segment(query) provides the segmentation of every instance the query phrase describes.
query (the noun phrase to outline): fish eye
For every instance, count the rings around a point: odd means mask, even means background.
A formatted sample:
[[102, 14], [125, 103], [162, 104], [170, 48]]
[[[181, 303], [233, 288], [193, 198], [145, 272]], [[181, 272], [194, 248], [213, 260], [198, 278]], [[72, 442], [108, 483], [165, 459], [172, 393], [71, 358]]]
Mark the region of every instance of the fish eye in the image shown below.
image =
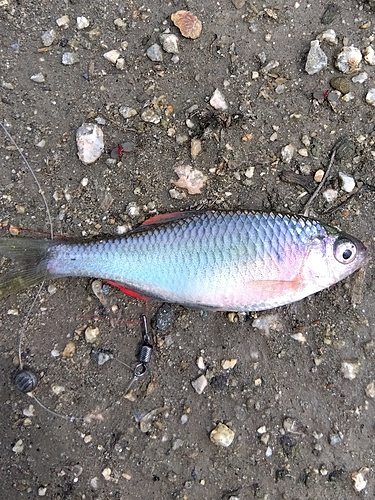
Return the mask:
[[351, 263], [355, 259], [357, 250], [356, 245], [348, 239], [340, 238], [335, 242], [334, 249], [334, 256], [338, 262], [343, 264], [347, 264]]

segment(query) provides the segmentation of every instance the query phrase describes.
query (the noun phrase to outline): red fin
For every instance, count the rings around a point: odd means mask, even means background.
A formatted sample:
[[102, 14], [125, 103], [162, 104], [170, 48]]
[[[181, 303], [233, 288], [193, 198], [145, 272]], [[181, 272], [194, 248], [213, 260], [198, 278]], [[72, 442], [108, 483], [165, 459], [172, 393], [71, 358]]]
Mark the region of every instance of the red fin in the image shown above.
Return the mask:
[[104, 280], [107, 281], [105, 282], [117, 288], [122, 292], [127, 295], [138, 299], [147, 301], [149, 299], [148, 298], [130, 289], [123, 285], [123, 284], [108, 280]]
[[159, 214], [148, 219], [144, 221], [141, 225], [143, 226], [148, 225], [152, 225], [165, 222], [169, 222], [171, 221], [180, 219], [182, 216], [186, 216], [190, 212], [188, 211], [184, 212], [174, 212], [163, 214]]

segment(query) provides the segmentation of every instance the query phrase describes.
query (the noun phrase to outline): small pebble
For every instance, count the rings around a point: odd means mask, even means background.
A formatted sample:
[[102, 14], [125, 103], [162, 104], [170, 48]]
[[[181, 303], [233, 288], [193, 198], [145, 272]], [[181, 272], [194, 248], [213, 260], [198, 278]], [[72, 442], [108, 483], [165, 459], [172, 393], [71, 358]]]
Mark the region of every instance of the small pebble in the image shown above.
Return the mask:
[[357, 360], [344, 360], [341, 364], [341, 372], [344, 378], [351, 380], [355, 379], [358, 374], [359, 374], [361, 366], [360, 362]]
[[130, 218], [134, 219], [140, 216], [141, 209], [140, 208], [136, 202], [129, 202], [126, 208], [126, 212], [128, 216], [129, 215]]
[[28, 407], [23, 410], [23, 415], [25, 415], [27, 417], [31, 417], [35, 416], [35, 408], [31, 403]]
[[90, 355], [91, 359], [95, 362], [100, 366], [102, 366], [109, 361], [114, 357], [112, 352], [109, 350], [95, 348], [91, 351]]
[[64, 15], [57, 19], [56, 18], [56, 23], [58, 27], [67, 28], [68, 28], [70, 21], [69, 17], [68, 15]]
[[348, 93], [344, 95], [341, 99], [345, 102], [349, 102], [355, 99], [355, 94], [352, 92], [348, 92]]
[[237, 359], [233, 358], [231, 359], [226, 359], [221, 361], [221, 365], [224, 370], [226, 370], [233, 369], [237, 363]]
[[58, 396], [65, 392], [65, 387], [57, 384], [52, 384], [51, 387], [52, 392], [56, 395]]
[[183, 414], [181, 417], [180, 422], [181, 420], [181, 424], [183, 424], [183, 425], [187, 423], [188, 419], [189, 418], [187, 414]]
[[369, 46], [365, 48], [363, 52], [364, 58], [367, 64], [374, 66], [375, 64], [375, 52], [372, 46]]
[[320, 183], [323, 179], [325, 173], [324, 170], [320, 169], [319, 169], [315, 172], [314, 177], [314, 181], [318, 183]]
[[175, 26], [179, 28], [182, 36], [186, 38], [196, 39], [200, 36], [202, 28], [202, 23], [195, 15], [188, 11], [181, 10], [171, 15], [171, 19]]
[[367, 482], [364, 478], [365, 476], [370, 470], [368, 467], [362, 467], [360, 470], [356, 471], [351, 474], [351, 478], [353, 482], [353, 486], [356, 491], [359, 492], [366, 488]]
[[192, 139], [191, 142], [191, 155], [192, 159], [194, 159], [201, 153], [202, 147], [201, 140], [199, 139]]
[[313, 75], [317, 73], [323, 69], [327, 67], [327, 56], [321, 48], [318, 40], [314, 40], [310, 42], [310, 50], [308, 54], [305, 66], [305, 70], [309, 75]]
[[366, 99], [366, 103], [372, 106], [375, 106], [375, 88], [370, 88], [367, 93], [366, 96], [365, 101]]
[[83, 123], [77, 130], [76, 135], [76, 139], [78, 150], [78, 156], [82, 163], [88, 165], [94, 163], [101, 155], [104, 149], [104, 144], [103, 133], [99, 126], [95, 124]]
[[334, 202], [337, 198], [338, 197], [338, 193], [336, 190], [329, 188], [330, 189], [326, 189], [322, 194], [323, 198], [329, 203], [330, 203]]
[[80, 30], [84, 29], [88, 27], [89, 27], [89, 21], [86, 17], [82, 16], [78, 16], [76, 20], [77, 29]]
[[62, 64], [65, 65], [72, 65], [79, 62], [79, 58], [77, 54], [72, 52], [64, 52], [62, 56]]
[[54, 29], [50, 29], [43, 33], [42, 38], [41, 36], [43, 46], [47, 47], [52, 45], [56, 38], [56, 32]]
[[221, 111], [226, 111], [228, 108], [227, 102], [226, 104], [223, 94], [222, 94], [219, 89], [215, 89], [215, 90], [210, 100], [210, 105], [215, 109]]
[[355, 181], [353, 177], [343, 172], [339, 172], [339, 176], [341, 187], [342, 190], [348, 193], [350, 193], [355, 189], [356, 185]]
[[24, 448], [24, 444], [22, 439], [19, 439], [12, 448], [12, 451], [17, 454], [19, 454], [23, 452]]
[[343, 435], [340, 431], [339, 433], [334, 433], [329, 436], [329, 441], [330, 445], [335, 446], [341, 443], [343, 439]]
[[191, 382], [191, 384], [194, 389], [198, 394], [202, 394], [205, 388], [207, 387], [208, 383], [207, 378], [204, 376], [206, 375], [201, 375], [195, 380]]
[[284, 146], [281, 151], [281, 158], [284, 163], [289, 164], [291, 161], [295, 153], [296, 149], [294, 145], [290, 144], [289, 144], [285, 146]]
[[177, 189], [173, 188], [169, 190], [169, 194], [172, 199], [182, 200], [186, 198], [186, 193], [178, 191]]
[[120, 70], [122, 71], [125, 67], [125, 59], [123, 58], [118, 58], [116, 62], [116, 69]]
[[98, 327], [88, 326], [85, 330], [85, 339], [87, 343], [93, 344], [97, 344], [99, 341], [100, 331]]
[[108, 467], [106, 468], [102, 471], [102, 474], [105, 480], [107, 481], [111, 479], [111, 475], [112, 471], [111, 468]]
[[75, 354], [76, 348], [75, 343], [71, 341], [67, 343], [62, 353], [62, 356], [66, 358], [67, 357], [71, 357]]
[[38, 83], [44, 83], [45, 81], [45, 76], [41, 73], [36, 73], [38, 74], [33, 74], [30, 78], [33, 82]]
[[172, 34], [167, 34], [165, 33], [160, 35], [160, 41], [164, 50], [168, 53], [176, 54], [179, 53], [178, 44], [178, 39], [176, 35]]
[[107, 60], [114, 65], [116, 65], [117, 61], [119, 58], [121, 54], [119, 50], [115, 49], [113, 49], [103, 54], [103, 57]]
[[42, 496], [41, 497], [46, 495], [47, 491], [47, 487], [46, 486], [42, 486], [38, 488], [38, 496]]
[[155, 314], [152, 321], [156, 329], [160, 331], [167, 331], [171, 327], [174, 316], [173, 310], [171, 305], [167, 303], [163, 303], [158, 309]]
[[137, 115], [137, 111], [134, 109], [130, 107], [126, 106], [122, 106], [119, 108], [119, 112], [124, 119], [128, 119], [133, 117]]
[[206, 366], [204, 362], [204, 358], [201, 356], [200, 355], [197, 359], [197, 367], [201, 370], [205, 370], [206, 368]]
[[306, 342], [306, 337], [303, 333], [299, 332], [300, 333], [292, 334], [291, 333], [291, 338], [297, 341], [302, 343]]
[[352, 77], [352, 82], [355, 83], [363, 83], [368, 79], [368, 75], [367, 72], [362, 72], [356, 75], [357, 76]]
[[252, 327], [263, 331], [267, 335], [269, 335], [271, 329], [272, 330], [278, 330], [281, 326], [279, 318], [280, 317], [276, 314], [265, 314], [267, 315], [263, 315], [258, 318], [254, 319], [253, 324], [252, 322]]
[[176, 187], [186, 189], [190, 195], [201, 194], [201, 190], [205, 185], [208, 178], [200, 170], [196, 169], [189, 165], [179, 165], [174, 168], [174, 171], [178, 177], [177, 181], [171, 179], [171, 182], [175, 184]]
[[142, 120], [148, 123], [158, 124], [161, 120], [160, 116], [153, 110], [149, 108], [142, 112], [141, 117]]
[[257, 429], [257, 433], [261, 435], [266, 433], [267, 431], [266, 426], [264, 425], [262, 426]]
[[337, 56], [336, 62], [336, 66], [341, 72], [345, 74], [349, 74], [358, 71], [360, 68], [360, 64], [362, 60], [362, 55], [360, 50], [352, 45], [352, 46], [344, 46]]
[[374, 398], [375, 396], [375, 382], [373, 381], [367, 385], [365, 390], [366, 396], [370, 398]]
[[163, 55], [161, 47], [157, 44], [153, 44], [147, 49], [146, 54], [149, 59], [154, 62], [162, 62], [163, 60]]
[[235, 435], [234, 431], [224, 424], [220, 422], [216, 427], [216, 428], [211, 431], [210, 436], [210, 440], [215, 444], [224, 447], [228, 447], [232, 444]]
[[331, 85], [333, 89], [337, 90], [343, 94], [347, 94], [349, 92], [350, 88], [350, 81], [348, 77], [343, 76], [339, 76], [337, 77], [333, 77], [330, 81], [330, 85]]
[[334, 46], [338, 44], [338, 41], [336, 33], [333, 29], [329, 29], [325, 31], [318, 36], [319, 41], [323, 42], [327, 42], [330, 45]]

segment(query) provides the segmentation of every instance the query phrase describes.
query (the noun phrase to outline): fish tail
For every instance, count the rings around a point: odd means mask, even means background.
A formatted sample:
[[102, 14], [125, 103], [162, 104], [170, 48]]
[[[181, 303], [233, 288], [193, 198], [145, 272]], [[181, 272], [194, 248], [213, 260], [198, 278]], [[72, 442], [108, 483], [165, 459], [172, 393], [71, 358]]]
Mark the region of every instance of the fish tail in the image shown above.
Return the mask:
[[27, 238], [19, 238], [13, 237], [11, 238], [0, 238], [0, 254], [16, 262], [18, 267], [14, 270], [6, 274], [0, 282], [0, 299], [19, 292], [33, 285], [38, 284], [53, 276], [47, 271], [48, 257], [48, 250], [56, 243], [46, 240], [38, 240]]

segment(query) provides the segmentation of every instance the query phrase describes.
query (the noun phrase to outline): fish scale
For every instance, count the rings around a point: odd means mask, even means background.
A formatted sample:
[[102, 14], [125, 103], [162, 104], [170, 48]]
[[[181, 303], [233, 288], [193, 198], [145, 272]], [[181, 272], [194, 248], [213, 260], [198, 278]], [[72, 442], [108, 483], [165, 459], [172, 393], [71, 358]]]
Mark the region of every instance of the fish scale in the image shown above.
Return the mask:
[[[40, 278], [52, 278], [71, 276], [84, 276], [101, 278], [140, 295], [193, 307], [240, 311], [267, 309], [292, 302], [329, 286], [352, 273], [362, 265], [368, 255], [364, 245], [356, 239], [317, 221], [295, 216], [257, 212], [194, 211], [157, 216], [120, 238], [88, 243], [42, 242], [39, 254], [34, 239], [32, 256]], [[17, 245], [14, 239], [0, 240], [0, 252], [11, 257], [12, 253], [19, 256], [21, 245], [28, 246], [27, 239], [19, 238]], [[38, 281], [29, 262], [27, 269], [22, 277], [24, 287]], [[343, 259], [344, 249], [350, 251], [350, 259]], [[0, 285], [0, 296], [6, 294], [6, 286]], [[5, 241], [13, 241], [13, 246]]]

